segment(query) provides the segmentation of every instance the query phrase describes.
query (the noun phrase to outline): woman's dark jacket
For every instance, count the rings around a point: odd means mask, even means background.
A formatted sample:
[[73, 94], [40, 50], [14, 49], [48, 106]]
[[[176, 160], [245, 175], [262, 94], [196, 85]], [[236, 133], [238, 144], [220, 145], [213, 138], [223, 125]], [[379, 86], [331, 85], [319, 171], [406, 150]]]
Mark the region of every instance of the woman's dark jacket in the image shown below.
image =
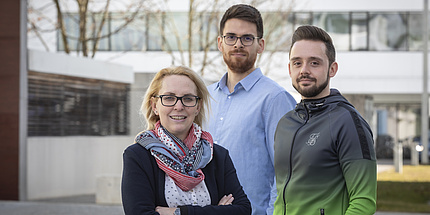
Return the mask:
[[[158, 214], [155, 210], [156, 206], [168, 207], [164, 194], [165, 180], [165, 173], [159, 168], [155, 159], [148, 150], [136, 143], [128, 147], [123, 154], [123, 172], [121, 189], [123, 206], [126, 215], [141, 215]], [[251, 205], [238, 180], [234, 166], [227, 150], [219, 145], [214, 144], [213, 151], [213, 159], [202, 170], [205, 176], [205, 182], [211, 198], [211, 205], [202, 207], [189, 205], [181, 206], [181, 215], [209, 215], [213, 214], [232, 215], [251, 214]], [[217, 206], [222, 196], [232, 194], [234, 198], [232, 205]]]

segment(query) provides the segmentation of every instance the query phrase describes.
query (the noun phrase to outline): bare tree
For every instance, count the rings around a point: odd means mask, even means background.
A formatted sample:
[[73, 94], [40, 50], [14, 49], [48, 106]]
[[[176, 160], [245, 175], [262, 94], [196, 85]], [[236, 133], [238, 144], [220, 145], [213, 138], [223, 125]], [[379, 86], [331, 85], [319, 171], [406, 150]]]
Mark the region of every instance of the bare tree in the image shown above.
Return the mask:
[[[61, 43], [65, 53], [70, 54], [71, 50], [70, 43], [72, 40], [77, 41], [76, 51], [86, 57], [90, 56], [89, 52], [91, 51], [91, 57], [94, 57], [99, 48], [99, 44], [102, 39], [107, 38], [125, 29], [128, 25], [134, 21], [136, 17], [143, 9], [144, 0], [139, 0], [129, 1], [129, 5], [127, 7], [127, 13], [124, 13], [123, 19], [123, 23], [113, 30], [105, 31], [107, 21], [110, 10], [109, 9], [111, 2], [110, 0], [103, 1], [87, 0], [52, 0], [40, 8], [36, 8], [31, 4], [32, 0], [31, 0], [27, 11], [30, 15], [28, 20], [29, 26], [28, 31], [34, 33], [49, 52], [49, 49], [44, 39], [41, 35], [41, 32], [58, 31], [61, 38]], [[57, 16], [56, 22], [51, 20], [41, 11], [54, 6]], [[67, 29], [65, 22], [66, 17], [77, 23], [77, 34], [75, 29]], [[54, 26], [43, 29], [36, 23], [42, 20], [48, 20]], [[68, 8], [73, 6], [74, 3], [77, 8], [77, 16], [73, 13], [69, 12]], [[96, 15], [100, 19], [94, 18]], [[91, 10], [89, 8], [97, 8]], [[99, 5], [104, 4], [103, 7]]]
[[[100, 44], [106, 39], [128, 28], [133, 22], [142, 23], [137, 26], [132, 26], [135, 35], [145, 38], [148, 43], [142, 43], [141, 47], [130, 49], [146, 51], [158, 50], [163, 51], [171, 56], [171, 64], [178, 64], [190, 66], [201, 75], [220, 76], [225, 72], [221, 54], [217, 49], [217, 38], [219, 34], [219, 22], [224, 11], [232, 4], [232, 0], [188, 0], [188, 11], [176, 12], [169, 11], [168, 5], [175, 0], [117, 0], [113, 1], [107, 0], [103, 1], [91, 0], [44, 0], [51, 2], [34, 9], [30, 4], [29, 10], [37, 19], [29, 18], [29, 30], [46, 45], [41, 34], [49, 30], [36, 23], [39, 19], [55, 25], [51, 30], [58, 32], [59, 44], [64, 52], [69, 53], [74, 50], [86, 57], [93, 57], [100, 48]], [[262, 13], [265, 25], [264, 36], [266, 43], [266, 49], [257, 59], [256, 66], [264, 66], [264, 71], [266, 75], [270, 72], [270, 68], [273, 62], [272, 57], [277, 53], [286, 51], [293, 28], [288, 29], [287, 24], [293, 1], [287, 2], [280, 0], [249, 0], [245, 2], [259, 8]], [[127, 5], [121, 14], [122, 23], [114, 29], [106, 30], [106, 25], [109, 14], [113, 14], [110, 7], [118, 9], [110, 5], [120, 2]], [[58, 18], [53, 21], [43, 15], [43, 10], [50, 7], [55, 9]], [[70, 22], [74, 22], [74, 29], [70, 28]], [[121, 36], [121, 41], [127, 40]], [[64, 22], [67, 17], [68, 23]], [[139, 30], [140, 26], [144, 29]]]
[[[220, 61], [221, 57], [221, 53], [217, 51], [216, 41], [219, 34], [219, 22], [222, 14], [224, 13], [225, 5], [231, 5], [228, 0], [215, 0], [211, 1], [199, 0], [189, 0], [189, 8], [187, 12], [187, 31], [184, 36], [184, 31], [180, 31], [180, 27], [184, 28], [184, 21], [178, 23], [174, 16], [166, 17], [159, 17], [165, 20], [157, 22], [163, 30], [159, 31], [163, 33], [163, 50], [171, 55], [172, 59], [172, 64], [180, 64], [192, 67], [204, 77], [207, 73], [218, 73], [219, 76], [226, 71], [219, 68], [223, 65]], [[270, 12], [262, 12], [265, 25], [265, 40], [270, 42], [271, 45], [258, 58], [256, 62], [257, 66], [264, 63], [265, 67], [270, 67], [272, 56], [276, 53], [287, 50], [289, 43], [288, 39], [293, 31], [286, 27], [288, 21], [288, 17], [291, 11], [292, 3], [286, 5], [284, 1], [258, 0], [251, 0], [248, 3], [258, 8], [270, 5], [272, 9]], [[264, 73], [269, 74], [269, 68]], [[171, 39], [173, 34], [176, 39]], [[186, 42], [187, 46], [181, 45]], [[161, 10], [167, 11], [165, 8]], [[184, 57], [188, 54], [188, 58]], [[220, 8], [224, 9], [221, 12]], [[170, 0], [163, 0], [167, 2]]]

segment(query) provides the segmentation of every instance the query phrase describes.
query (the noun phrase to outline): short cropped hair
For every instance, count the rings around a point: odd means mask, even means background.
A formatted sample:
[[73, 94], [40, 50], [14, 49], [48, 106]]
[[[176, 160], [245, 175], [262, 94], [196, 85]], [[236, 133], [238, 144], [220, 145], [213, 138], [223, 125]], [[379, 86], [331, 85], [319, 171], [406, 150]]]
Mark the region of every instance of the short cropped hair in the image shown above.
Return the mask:
[[329, 65], [331, 65], [336, 59], [336, 52], [331, 38], [327, 32], [322, 29], [318, 27], [309, 25], [304, 25], [306, 26], [301, 26], [296, 29], [292, 37], [292, 41], [290, 49], [290, 53], [291, 55], [291, 50], [296, 41], [305, 40], [320, 41], [324, 43], [326, 47], [326, 54], [329, 60]]
[[189, 78], [193, 81], [196, 86], [197, 90], [197, 96], [199, 97], [199, 101], [198, 105], [201, 105], [200, 110], [197, 116], [195, 117], [194, 122], [201, 127], [205, 119], [205, 111], [209, 106], [209, 93], [205, 84], [198, 74], [191, 69], [187, 67], [183, 66], [176, 66], [162, 69], [157, 73], [151, 82], [147, 90], [143, 101], [140, 109], [141, 115], [144, 115], [147, 122], [147, 129], [152, 131], [155, 127], [156, 122], [160, 120], [160, 117], [154, 113], [153, 109], [152, 111], [151, 100], [156, 96], [157, 96], [162, 86], [163, 80], [166, 76], [175, 75], [181, 75], [185, 76]]
[[254, 7], [250, 5], [244, 4], [236, 4], [227, 9], [222, 18], [220, 22], [220, 35], [222, 36], [224, 32], [223, 31], [227, 20], [235, 18], [238, 19], [256, 24], [257, 30], [257, 37], [262, 38], [263, 36], [263, 20], [261, 15], [259, 11]]

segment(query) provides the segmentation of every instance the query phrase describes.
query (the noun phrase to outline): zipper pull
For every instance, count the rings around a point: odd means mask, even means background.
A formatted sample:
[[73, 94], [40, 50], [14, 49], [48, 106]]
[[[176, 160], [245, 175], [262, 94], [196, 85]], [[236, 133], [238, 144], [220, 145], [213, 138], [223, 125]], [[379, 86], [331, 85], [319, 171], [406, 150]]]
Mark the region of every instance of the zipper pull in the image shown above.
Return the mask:
[[320, 209], [320, 215], [324, 215], [325, 213], [324, 214], [324, 209]]

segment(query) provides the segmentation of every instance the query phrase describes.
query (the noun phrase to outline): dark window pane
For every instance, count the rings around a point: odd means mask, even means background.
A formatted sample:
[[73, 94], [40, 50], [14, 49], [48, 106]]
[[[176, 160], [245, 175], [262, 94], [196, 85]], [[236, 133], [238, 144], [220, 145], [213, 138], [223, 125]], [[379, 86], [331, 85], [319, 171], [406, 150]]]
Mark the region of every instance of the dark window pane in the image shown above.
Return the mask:
[[89, 79], [34, 72], [29, 72], [28, 125], [28, 136], [43, 136], [98, 135], [124, 135], [128, 134], [128, 100], [129, 88], [128, 84], [119, 83]]

